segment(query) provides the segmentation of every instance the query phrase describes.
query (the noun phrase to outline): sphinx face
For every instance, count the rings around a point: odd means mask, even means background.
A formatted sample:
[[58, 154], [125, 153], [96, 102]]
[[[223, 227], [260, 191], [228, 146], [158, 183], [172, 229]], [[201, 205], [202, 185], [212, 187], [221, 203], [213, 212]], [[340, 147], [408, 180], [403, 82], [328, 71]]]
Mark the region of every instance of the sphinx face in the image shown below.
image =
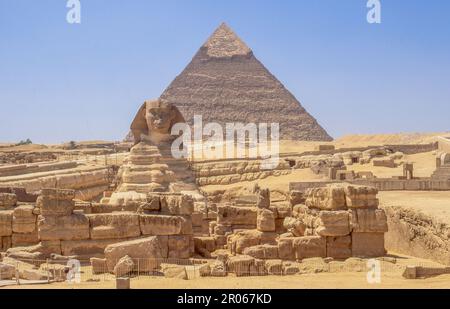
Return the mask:
[[146, 107], [146, 116], [145, 116], [149, 132], [154, 132], [162, 134], [170, 134], [171, 126], [176, 116], [173, 110], [172, 106], [162, 104], [158, 106], [155, 106], [149, 103]]

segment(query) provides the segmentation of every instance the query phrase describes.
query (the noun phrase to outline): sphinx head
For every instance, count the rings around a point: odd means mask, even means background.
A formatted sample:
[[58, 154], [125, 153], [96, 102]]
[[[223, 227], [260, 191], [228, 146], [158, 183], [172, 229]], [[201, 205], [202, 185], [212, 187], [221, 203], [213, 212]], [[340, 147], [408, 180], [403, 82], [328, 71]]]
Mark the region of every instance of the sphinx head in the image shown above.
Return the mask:
[[150, 101], [146, 103], [146, 108], [145, 117], [147, 125], [149, 131], [161, 134], [170, 134], [171, 128], [174, 124], [174, 120], [177, 118], [177, 114], [176, 107], [170, 104], [159, 101]]
[[177, 123], [184, 123], [185, 121], [178, 108], [171, 104], [160, 100], [156, 100], [152, 101], [146, 101], [139, 110], [131, 126], [135, 141], [136, 144], [141, 141], [143, 135], [151, 138], [156, 137], [160, 138], [166, 136], [170, 136], [172, 127]]

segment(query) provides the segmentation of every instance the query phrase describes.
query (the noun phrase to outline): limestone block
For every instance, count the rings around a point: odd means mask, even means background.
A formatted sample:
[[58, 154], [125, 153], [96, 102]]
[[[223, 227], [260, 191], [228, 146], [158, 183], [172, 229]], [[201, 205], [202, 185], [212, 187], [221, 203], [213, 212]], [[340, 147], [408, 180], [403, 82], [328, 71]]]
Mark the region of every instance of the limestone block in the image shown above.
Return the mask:
[[284, 219], [284, 223], [283, 224], [287, 231], [293, 235], [297, 237], [305, 236], [304, 235], [305, 231], [307, 227], [306, 226], [303, 220], [298, 219], [290, 217], [288, 217]]
[[48, 272], [40, 270], [30, 269], [21, 269], [19, 270], [20, 278], [22, 279], [36, 281], [46, 281], [52, 279], [51, 275]]
[[346, 209], [346, 203], [345, 192], [344, 187], [336, 185], [329, 185], [324, 187], [308, 189], [306, 193], [307, 198], [306, 201], [306, 207], [313, 208], [323, 210], [339, 210]]
[[68, 216], [72, 214], [75, 204], [73, 200], [75, 196], [75, 191], [73, 190], [44, 189], [43, 189], [42, 189], [39, 197], [37, 198], [36, 205], [41, 210], [41, 215], [46, 216]]
[[385, 256], [386, 252], [384, 244], [384, 233], [362, 233], [352, 232], [352, 256], [361, 257], [378, 257]]
[[164, 235], [176, 235], [181, 234], [183, 225], [185, 219], [181, 217], [177, 216], [157, 215], [140, 215], [139, 220], [140, 228], [143, 235], [149, 235], [153, 236]]
[[46, 216], [48, 217], [40, 216], [38, 218], [38, 228], [39, 238], [42, 240], [78, 240], [89, 239], [90, 235], [89, 230], [89, 221], [87, 217], [83, 214], [73, 214], [69, 216], [58, 217], [54, 216]]
[[289, 201], [291, 206], [294, 207], [295, 205], [302, 204], [306, 202], [306, 199], [304, 193], [300, 191], [290, 191], [289, 196]]
[[53, 253], [56, 254], [62, 254], [61, 247], [61, 241], [59, 240], [55, 240], [49, 241], [41, 240], [41, 241], [38, 247], [40, 248], [37, 250], [47, 255], [49, 255]]
[[11, 239], [12, 243], [12, 247], [17, 247], [34, 245], [39, 243], [39, 239], [37, 230], [33, 231], [35, 232], [22, 234], [17, 233], [13, 233]]
[[223, 248], [227, 243], [227, 236], [215, 235], [214, 234], [215, 245], [216, 243], [216, 248], [219, 249]]
[[191, 215], [192, 221], [192, 225], [197, 227], [201, 227], [203, 224], [203, 213], [194, 213]]
[[11, 265], [2, 263], [0, 263], [0, 281], [5, 280], [11, 280], [15, 275], [15, 267]]
[[17, 198], [16, 194], [8, 193], [0, 193], [0, 210], [6, 210], [10, 209], [16, 205], [17, 203]]
[[377, 208], [379, 204], [379, 200], [376, 197], [378, 193], [377, 189], [373, 187], [349, 185], [345, 187], [345, 191], [346, 201], [348, 208]]
[[187, 215], [185, 215], [180, 217], [181, 219], [181, 234], [184, 235], [191, 235], [194, 233], [193, 228], [193, 226], [191, 216]]
[[23, 234], [36, 232], [37, 230], [36, 226], [37, 220], [37, 216], [33, 213], [34, 207], [31, 205], [20, 206], [15, 208], [13, 213], [13, 217], [12, 228], [14, 233], [23, 233]]
[[250, 268], [253, 264], [254, 266], [255, 259], [252, 257], [244, 255], [240, 255], [238, 256], [234, 256], [229, 258], [227, 262], [227, 265], [228, 271], [233, 273], [238, 277], [245, 276], [249, 276], [250, 274]]
[[223, 277], [227, 276], [226, 267], [225, 263], [222, 261], [216, 260], [210, 264], [210, 268], [211, 270], [210, 275], [213, 277]]
[[388, 232], [387, 216], [384, 210], [380, 209], [355, 209], [351, 211], [351, 225], [353, 232], [362, 233], [383, 233]]
[[182, 235], [177, 235], [173, 236], [169, 236], [168, 239], [168, 258], [184, 259], [188, 259], [191, 255], [191, 246], [194, 242], [192, 236]]
[[267, 245], [260, 245], [246, 248], [243, 250], [243, 254], [246, 255], [253, 257], [257, 259], [267, 260], [272, 259], [278, 259], [279, 256], [278, 251], [278, 246], [276, 245], [269, 245], [265, 244]]
[[193, 239], [195, 247], [195, 251], [200, 253], [201, 252], [204, 250], [205, 250], [211, 253], [212, 251], [213, 253], [216, 249], [215, 237], [194, 237]]
[[322, 258], [326, 257], [326, 238], [318, 236], [305, 236], [303, 237], [298, 237], [293, 240], [293, 245], [296, 255], [296, 260], [301, 260], [307, 258], [322, 257]]
[[232, 226], [230, 225], [218, 224], [216, 223], [214, 227], [214, 232], [213, 234], [217, 235], [221, 235], [223, 236], [228, 235], [228, 234], [233, 232]]
[[13, 211], [11, 210], [1, 210], [0, 213], [0, 237], [11, 236], [12, 234], [12, 225]]
[[346, 259], [351, 257], [352, 255], [351, 236], [344, 236], [342, 237], [327, 237], [327, 257], [331, 257], [335, 259]]
[[188, 278], [185, 266], [170, 264], [161, 264], [160, 269], [161, 267], [161, 271], [164, 275], [164, 277], [169, 278], [174, 278], [178, 279], [187, 280]]
[[90, 258], [90, 262], [92, 267], [92, 272], [94, 275], [97, 274], [103, 274], [108, 272], [106, 261], [106, 259], [96, 258]]
[[65, 256], [69, 256], [86, 257], [101, 257], [104, 255], [104, 251], [107, 246], [120, 242], [122, 240], [116, 239], [104, 239], [98, 240], [89, 239], [85, 240], [61, 241], [60, 245], [62, 254]]
[[257, 208], [269, 208], [270, 206], [270, 190], [268, 189], [259, 189], [259, 190], [257, 193], [257, 200], [256, 204]]
[[256, 226], [257, 222], [257, 209], [253, 207], [245, 207], [223, 206], [219, 206], [217, 209], [217, 223], [224, 225], [252, 225]]
[[189, 195], [180, 194], [182, 195], [167, 195], [161, 196], [161, 212], [174, 215], [191, 215], [194, 211], [194, 199]]
[[275, 223], [275, 217], [273, 212], [267, 209], [259, 209], [257, 213], [257, 228], [259, 231], [266, 232], [275, 232], [276, 228]]
[[274, 233], [266, 233], [255, 230], [248, 230], [244, 231], [238, 232], [228, 237], [228, 244], [230, 249], [232, 253], [242, 254], [244, 249], [249, 247], [256, 246], [262, 244], [276, 244], [275, 240], [277, 235]]
[[316, 222], [316, 233], [321, 236], [345, 236], [350, 234], [349, 211], [321, 211]]
[[86, 215], [89, 219], [91, 239], [113, 239], [130, 238], [137, 237], [141, 235], [139, 220], [139, 215], [135, 213], [121, 212], [106, 214], [100, 214]]
[[293, 262], [289, 262], [283, 261], [282, 265], [283, 271], [283, 275], [294, 275], [299, 273], [300, 271], [300, 265], [297, 263]]
[[273, 259], [265, 262], [265, 267], [269, 275], [282, 275], [283, 271], [283, 265], [282, 260], [274, 259]]
[[266, 267], [266, 261], [264, 260], [255, 259], [253, 264], [249, 266], [249, 275], [252, 276], [263, 276], [267, 274]]
[[127, 276], [131, 273], [132, 273], [135, 267], [135, 264], [132, 258], [127, 255], [126, 255], [119, 260], [115, 266], [113, 271], [115, 276], [118, 277], [122, 277]]
[[127, 255], [134, 259], [146, 259], [148, 262], [139, 264], [140, 271], [153, 271], [159, 266], [157, 260], [153, 263], [149, 260], [154, 259], [163, 259], [168, 257], [168, 236], [153, 236], [151, 237], [128, 241], [112, 244], [106, 247], [105, 251], [105, 255], [108, 271], [113, 272], [115, 266], [121, 258]]
[[295, 260], [295, 251], [293, 245], [294, 237], [281, 237], [278, 241], [278, 250], [279, 258], [283, 260]]
[[273, 211], [277, 219], [283, 219], [287, 217], [291, 217], [292, 215], [292, 207], [289, 205], [278, 205], [274, 206], [271, 206], [270, 209], [271, 210]]

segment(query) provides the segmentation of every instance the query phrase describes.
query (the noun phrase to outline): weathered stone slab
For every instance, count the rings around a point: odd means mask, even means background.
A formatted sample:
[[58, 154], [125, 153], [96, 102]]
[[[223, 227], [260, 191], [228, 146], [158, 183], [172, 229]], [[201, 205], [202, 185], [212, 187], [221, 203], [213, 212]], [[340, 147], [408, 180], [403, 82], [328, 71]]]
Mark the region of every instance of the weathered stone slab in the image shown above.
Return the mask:
[[336, 185], [329, 185], [325, 187], [314, 188], [308, 189], [306, 193], [307, 198], [306, 201], [306, 207], [313, 208], [323, 210], [339, 210], [346, 209], [346, 200], [345, 191], [344, 187]]
[[92, 239], [111, 239], [118, 238], [116, 239], [132, 238], [137, 237], [141, 235], [139, 220], [139, 215], [134, 213], [122, 212], [116, 212], [118, 213], [104, 214], [100, 214], [86, 215], [89, 219], [90, 229], [90, 234]]
[[105, 254], [108, 271], [110, 272], [114, 271], [114, 267], [121, 258], [127, 255], [134, 259], [144, 259], [148, 261], [145, 263], [140, 263], [140, 271], [152, 271], [158, 267], [158, 262], [151, 263], [151, 259], [164, 259], [168, 257], [168, 236], [153, 236], [151, 237], [145, 238], [113, 244], [106, 247]]
[[96, 257], [100, 257], [104, 255], [104, 251], [107, 246], [123, 241], [118, 239], [104, 239], [98, 240], [89, 239], [85, 240], [61, 241], [61, 250], [63, 255], [66, 256], [89, 257], [95, 256]]
[[194, 211], [194, 199], [189, 195], [180, 194], [182, 195], [163, 195], [160, 197], [161, 207], [161, 212], [164, 213], [174, 215], [191, 215]]
[[183, 259], [188, 259], [193, 251], [194, 242], [192, 236], [184, 235], [177, 235], [173, 236], [168, 236], [168, 258]]
[[305, 236], [303, 237], [298, 237], [293, 240], [293, 245], [296, 255], [296, 260], [301, 260], [307, 258], [322, 257], [322, 258], [326, 257], [326, 238], [318, 236]]
[[362, 233], [383, 233], [388, 232], [387, 216], [384, 210], [380, 209], [355, 209], [351, 211], [351, 225], [353, 232]]
[[345, 188], [346, 203], [349, 208], [377, 208], [379, 204], [379, 200], [377, 198], [378, 191], [375, 187], [359, 186], [350, 185]]
[[40, 209], [41, 215], [46, 216], [67, 216], [71, 215], [75, 206], [75, 202], [73, 200], [75, 197], [75, 191], [73, 190], [44, 189], [42, 189], [39, 197], [37, 198], [36, 205]]
[[90, 260], [92, 268], [92, 272], [95, 276], [95, 274], [100, 274], [107, 273], [108, 271], [106, 261], [106, 259], [96, 258], [90, 258]]
[[217, 222], [218, 224], [227, 225], [251, 225], [256, 226], [257, 222], [257, 209], [253, 207], [245, 207], [223, 206], [218, 206]]
[[267, 260], [274, 259], [278, 259], [279, 256], [278, 251], [278, 246], [276, 245], [259, 245], [257, 246], [249, 247], [245, 249], [244, 248], [243, 254], [246, 255], [253, 257], [257, 259]]
[[0, 213], [0, 237], [11, 236], [12, 234], [12, 225], [13, 211], [11, 210], [1, 210]]
[[250, 275], [250, 268], [253, 264], [254, 266], [255, 259], [252, 257], [244, 255], [240, 255], [238, 256], [234, 256], [229, 258], [227, 262], [228, 271], [234, 273], [237, 277]]
[[143, 235], [157, 236], [160, 235], [177, 235], [181, 234], [184, 221], [184, 218], [178, 216], [156, 215], [140, 215], [139, 218], [140, 228]]
[[89, 221], [87, 217], [83, 214], [73, 214], [69, 216], [58, 217], [54, 216], [46, 216], [48, 217], [40, 216], [38, 218], [38, 228], [39, 238], [42, 240], [81, 240], [90, 238], [89, 227]]
[[36, 229], [34, 232], [30, 233], [21, 234], [17, 233], [13, 233], [11, 237], [12, 245], [13, 247], [28, 246], [35, 245], [39, 243], [38, 233]]
[[316, 233], [321, 236], [345, 236], [350, 234], [349, 211], [320, 211], [316, 223]]
[[16, 205], [17, 203], [17, 198], [16, 194], [8, 193], [0, 193], [0, 210], [6, 210], [10, 209]]
[[15, 208], [13, 213], [13, 217], [12, 228], [14, 233], [23, 233], [23, 234], [36, 232], [37, 230], [36, 226], [37, 222], [37, 216], [33, 212], [35, 206], [29, 205], [20, 206]]
[[384, 244], [384, 233], [362, 233], [352, 232], [352, 256], [361, 257], [380, 257], [386, 255], [386, 252]]
[[307, 227], [303, 220], [295, 218], [290, 217], [286, 217], [288, 218], [285, 218], [283, 223], [284, 227], [288, 232], [297, 237], [305, 236], [304, 235], [305, 231]]
[[295, 260], [295, 251], [293, 245], [294, 237], [281, 237], [278, 241], [278, 248], [279, 258], [283, 260]]
[[351, 236], [344, 236], [342, 237], [327, 237], [327, 257], [331, 257], [335, 259], [346, 259], [351, 257], [352, 255]]
[[257, 213], [257, 228], [259, 231], [266, 232], [275, 232], [276, 228], [275, 223], [275, 218], [274, 214], [271, 210], [265, 209], [259, 209]]

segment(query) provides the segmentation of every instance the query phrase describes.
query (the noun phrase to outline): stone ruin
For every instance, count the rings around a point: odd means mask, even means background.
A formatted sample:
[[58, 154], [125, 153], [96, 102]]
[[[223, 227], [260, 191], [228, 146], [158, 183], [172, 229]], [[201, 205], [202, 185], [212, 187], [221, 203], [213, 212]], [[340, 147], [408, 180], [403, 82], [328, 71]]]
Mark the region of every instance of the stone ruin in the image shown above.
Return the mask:
[[[342, 184], [310, 189], [304, 193], [290, 191], [290, 203], [272, 203], [270, 189], [263, 189], [256, 185], [248, 196], [240, 196], [229, 202], [212, 203], [207, 201], [198, 188], [187, 161], [172, 158], [169, 148], [174, 137], [170, 135], [172, 126], [183, 119], [175, 107], [161, 100], [144, 102], [131, 127], [137, 143], [131, 150], [119, 172], [115, 192], [107, 191], [100, 203], [83, 202], [75, 199], [75, 190], [43, 189], [35, 199], [25, 200], [31, 196], [19, 190], [4, 190], [0, 194], [0, 246], [3, 252], [2, 267], [16, 267], [20, 263], [20, 278], [44, 278], [49, 275], [42, 268], [46, 259], [65, 260], [73, 258], [90, 262], [94, 274], [109, 272], [121, 277], [137, 271], [146, 273], [161, 271], [167, 276], [185, 276], [178, 265], [193, 263], [201, 265], [201, 275], [224, 276], [231, 272], [237, 275], [290, 274], [296, 273], [296, 263], [309, 258], [323, 258], [344, 259], [355, 256], [364, 257], [376, 257], [385, 255], [384, 234], [387, 230], [386, 216], [383, 210], [378, 209], [377, 190], [369, 187]], [[42, 266], [30, 268], [29, 261]]]

